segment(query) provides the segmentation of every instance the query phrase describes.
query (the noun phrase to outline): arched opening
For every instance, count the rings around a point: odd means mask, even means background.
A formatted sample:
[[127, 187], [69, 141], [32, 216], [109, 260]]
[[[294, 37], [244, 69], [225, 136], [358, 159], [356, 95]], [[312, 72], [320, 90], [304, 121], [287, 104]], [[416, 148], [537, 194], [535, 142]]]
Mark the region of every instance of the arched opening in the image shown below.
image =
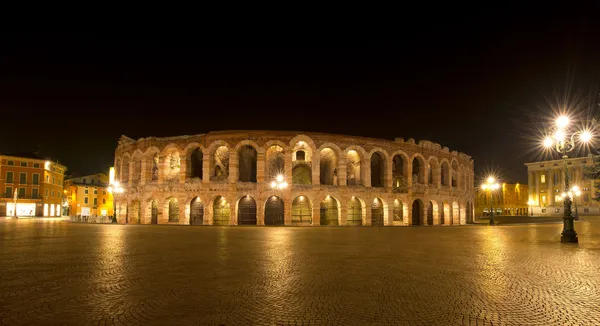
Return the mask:
[[457, 162], [456, 161], [452, 161], [452, 173], [451, 186], [454, 187], [458, 187], [459, 173], [459, 167]]
[[158, 206], [157, 201], [153, 199], [151, 203], [151, 224], [158, 224]]
[[397, 199], [394, 200], [393, 215], [394, 213], [393, 220], [395, 222], [403, 222], [403, 206], [401, 201]]
[[372, 205], [371, 212], [371, 225], [374, 226], [384, 226], [384, 207], [383, 203], [380, 198], [375, 198]]
[[230, 205], [227, 201], [223, 196], [219, 196], [214, 200], [213, 207], [213, 225], [229, 225], [230, 215], [231, 214], [230, 209]]
[[434, 179], [433, 175], [434, 176], [433, 172], [434, 170], [432, 165], [431, 162], [428, 165], [428, 184], [433, 184]]
[[449, 177], [450, 175], [449, 170], [449, 166], [448, 162], [444, 161], [443, 163], [442, 161], [441, 172], [441, 184], [444, 186], [449, 186]]
[[284, 170], [284, 165], [285, 159], [284, 154], [284, 150], [282, 147], [274, 145], [276, 146], [270, 146], [266, 151], [266, 173], [267, 181], [275, 180], [278, 175], [284, 175], [285, 171]]
[[151, 176], [151, 180], [154, 181], [158, 181], [159, 173], [159, 157], [158, 153], [155, 153], [152, 158]]
[[445, 208], [445, 204], [443, 201], [441, 204], [441, 208], [439, 213], [440, 225], [444, 225], [446, 224], [446, 220], [445, 215], [446, 217]]
[[173, 149], [166, 157], [164, 164], [164, 172], [165, 180], [175, 180], [179, 178], [180, 168], [181, 168], [179, 151]]
[[200, 148], [196, 148], [191, 154], [190, 159], [190, 166], [191, 172], [190, 177], [193, 178], [197, 178], [202, 179], [203, 175], [203, 154], [201, 149]]
[[300, 161], [304, 161], [306, 157], [306, 152], [303, 150], [300, 150], [296, 151], [296, 160]]
[[412, 180], [413, 184], [425, 184], [424, 175], [424, 169], [425, 167], [423, 159], [418, 156], [413, 158], [412, 165]]
[[190, 225], [203, 225], [204, 208], [202, 203], [199, 197], [196, 197], [191, 201], [190, 206]]
[[298, 185], [308, 185], [312, 184], [312, 173], [310, 167], [305, 164], [299, 164], [294, 167], [292, 171], [292, 183]]
[[128, 208], [129, 218], [129, 223], [136, 224], [140, 224], [140, 201], [136, 200], [134, 200]]
[[238, 225], [257, 225], [257, 208], [255, 200], [249, 196], [243, 196], [238, 202]]
[[238, 154], [238, 160], [239, 176], [238, 180], [241, 182], [257, 182], [257, 153], [253, 146], [248, 145], [244, 145], [239, 149]]
[[284, 203], [282, 199], [276, 196], [271, 196], [267, 201], [265, 205], [265, 225], [284, 225]]
[[384, 174], [385, 169], [384, 158], [380, 153], [376, 152], [371, 155], [371, 187], [384, 187]]
[[354, 150], [349, 150], [346, 156], [347, 165], [346, 169], [347, 173], [347, 185], [351, 186], [354, 185], [362, 185], [361, 170], [361, 160], [359, 154]]
[[308, 225], [312, 224], [312, 206], [309, 200], [304, 196], [300, 196], [295, 198], [292, 204], [292, 223], [295, 225]]
[[421, 222], [422, 202], [418, 199], [417, 199], [413, 201], [412, 206], [412, 225], [419, 225], [422, 223]]
[[137, 156], [132, 159], [133, 161], [132, 181], [134, 183], [138, 183], [141, 181], [142, 171], [142, 161], [141, 157]]
[[360, 226], [362, 225], [363, 209], [361, 201], [357, 198], [353, 196], [350, 200], [348, 204], [347, 219], [347, 225], [352, 226]]
[[122, 164], [121, 178], [120, 182], [124, 183], [128, 183], [129, 181], [130, 164], [130, 160], [129, 156], [125, 156], [123, 159]]
[[459, 206], [457, 202], [453, 202], [452, 205], [452, 211], [453, 217], [452, 215], [453, 223], [460, 224], [460, 210]]
[[211, 181], [219, 182], [226, 181], [228, 177], [229, 173], [229, 149], [225, 146], [219, 146], [215, 151], [212, 158], [213, 170]]
[[335, 225], [339, 225], [338, 219], [339, 217], [338, 207], [338, 203], [336, 199], [328, 195], [320, 204], [320, 224], [328, 226]]
[[324, 148], [320, 154], [320, 185], [337, 185], [337, 157], [335, 153], [332, 149], [328, 148]]
[[171, 198], [168, 203], [168, 221], [171, 222], [179, 222], [179, 209], [178, 202], [176, 198]]
[[433, 225], [434, 223], [434, 205], [432, 201], [429, 201], [429, 203], [427, 211], [427, 216], [426, 225]]
[[393, 183], [392, 187], [394, 192], [405, 192], [407, 189], [407, 181], [405, 175], [405, 168], [404, 159], [401, 155], [397, 154], [398, 155], [394, 155], [392, 162], [392, 173]]

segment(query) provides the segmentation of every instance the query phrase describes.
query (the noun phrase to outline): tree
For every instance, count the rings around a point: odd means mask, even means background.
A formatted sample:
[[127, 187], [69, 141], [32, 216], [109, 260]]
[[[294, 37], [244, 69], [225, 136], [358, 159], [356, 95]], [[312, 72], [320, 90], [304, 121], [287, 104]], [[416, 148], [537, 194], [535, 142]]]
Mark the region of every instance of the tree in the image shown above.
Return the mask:
[[600, 201], [600, 182], [598, 182], [600, 179], [600, 155], [592, 155], [593, 162], [593, 166], [584, 167], [583, 172], [584, 172], [584, 176], [586, 180], [593, 180], [593, 185], [596, 190], [591, 198], [596, 201]]

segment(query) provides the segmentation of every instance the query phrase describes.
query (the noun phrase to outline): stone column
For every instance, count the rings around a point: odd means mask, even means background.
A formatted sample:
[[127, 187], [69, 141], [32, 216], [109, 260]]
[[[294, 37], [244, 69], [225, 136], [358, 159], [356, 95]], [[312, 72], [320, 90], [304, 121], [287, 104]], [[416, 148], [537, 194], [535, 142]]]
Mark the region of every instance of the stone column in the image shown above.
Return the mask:
[[[264, 226], [265, 224], [265, 206], [266, 198], [262, 198], [260, 197], [255, 199], [257, 208], [257, 215], [256, 213], [257, 221], [257, 225]], [[284, 206], [284, 212], [285, 210], [285, 204]]]
[[[226, 199], [230, 206], [230, 214], [229, 225], [238, 225], [237, 206], [237, 202], [235, 197], [226, 197]], [[257, 206], [257, 211], [258, 209], [258, 204]]]
[[150, 181], [151, 180], [147, 180], [148, 176], [147, 169], [148, 171], [148, 158], [144, 157], [142, 157], [141, 160], [141, 169], [140, 184], [145, 184], [145, 183]]
[[553, 171], [554, 170], [550, 169], [546, 172], [547, 192], [549, 197], [548, 200], [548, 205], [550, 206], [554, 206], [555, 204], [554, 182], [553, 174]]
[[394, 209], [394, 198], [390, 197], [389, 199], [388, 197], [388, 209], [387, 220], [384, 220], [384, 225], [390, 226], [393, 225]]
[[[289, 185], [291, 187], [293, 183], [293, 169], [292, 152], [289, 148], [285, 150], [284, 155], [284, 172], [285, 180]], [[291, 201], [289, 206], [291, 207]], [[269, 181], [271, 180], [266, 180]]]
[[535, 200], [538, 204], [538, 206], [542, 206], [540, 192], [540, 173], [539, 171], [535, 171], [535, 188], [536, 198]]
[[317, 191], [318, 189], [318, 185], [320, 185], [320, 153], [315, 153], [312, 158], [312, 183], [313, 187], [317, 186]]
[[340, 214], [339, 225], [346, 226], [347, 224], [348, 204], [347, 200], [344, 200], [340, 199]]
[[345, 157], [341, 157], [339, 162], [338, 175], [338, 185], [341, 186], [347, 186], [347, 162]]
[[127, 182], [130, 184], [132, 184], [133, 179], [133, 175], [132, 171], [134, 170], [134, 160], [130, 158], [128, 168], [129, 172], [128, 174], [128, 178]]
[[212, 173], [212, 169], [211, 162], [212, 157], [213, 156], [208, 153], [203, 153], [203, 164], [202, 169], [203, 167], [202, 175], [203, 173], [203, 178], [202, 183], [206, 184], [210, 183], [210, 177]]
[[180, 155], [180, 164], [179, 179], [179, 183], [184, 184], [186, 180], [187, 176], [187, 162], [186, 157], [181, 157]]
[[320, 224], [320, 203], [316, 202], [313, 202], [313, 206], [312, 208], [313, 212], [312, 221], [312, 225], [317, 226], [321, 225]]
[[266, 155], [264, 151], [260, 151], [262, 152], [257, 152], [257, 183], [262, 184], [264, 184], [265, 180], [266, 157]]
[[384, 186], [386, 190], [392, 189], [393, 185], [393, 180], [392, 163], [391, 158], [386, 161], [384, 173]]
[[372, 224], [372, 201], [367, 198], [367, 199], [365, 202], [365, 209], [366, 211], [364, 223], [365, 226], [371, 226]]
[[[292, 225], [292, 210], [293, 198], [290, 192], [287, 192], [282, 199], [284, 202], [284, 225]], [[287, 162], [286, 164], [286, 170], [287, 168]]]
[[533, 171], [528, 171], [528, 186], [529, 198], [530, 200], [534, 200], [535, 196], [534, 191], [534, 175]]
[[237, 183], [238, 179], [239, 166], [238, 157], [237, 153], [233, 150], [229, 152], [229, 176], [228, 181], [231, 185]]
[[361, 169], [362, 172], [364, 170], [363, 176], [363, 185], [366, 187], [371, 187], [371, 164], [370, 166], [371, 161], [370, 158], [364, 160], [364, 164], [363, 165], [364, 169]]

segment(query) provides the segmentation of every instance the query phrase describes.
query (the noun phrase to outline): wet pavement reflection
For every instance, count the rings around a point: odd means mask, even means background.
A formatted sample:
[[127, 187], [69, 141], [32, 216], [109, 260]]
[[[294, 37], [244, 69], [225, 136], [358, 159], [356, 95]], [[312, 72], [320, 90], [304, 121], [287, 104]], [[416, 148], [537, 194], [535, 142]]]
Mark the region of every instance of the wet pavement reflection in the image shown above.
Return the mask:
[[430, 227], [199, 227], [182, 226], [74, 224], [58, 220], [0, 220], [0, 324], [132, 324], [272, 325], [291, 324], [369, 325], [394, 324], [409, 325], [600, 325], [600, 217], [587, 217], [576, 224], [580, 244], [560, 244], [561, 223], [488, 226]]

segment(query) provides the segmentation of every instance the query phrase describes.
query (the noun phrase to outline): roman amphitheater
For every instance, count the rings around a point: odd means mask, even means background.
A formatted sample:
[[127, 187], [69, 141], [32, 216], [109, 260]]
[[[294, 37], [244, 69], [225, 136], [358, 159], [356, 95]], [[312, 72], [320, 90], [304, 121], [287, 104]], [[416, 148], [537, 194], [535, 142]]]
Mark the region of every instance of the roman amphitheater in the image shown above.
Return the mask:
[[358, 226], [458, 225], [472, 222], [474, 193], [474, 163], [470, 156], [449, 149], [433, 142], [398, 139], [389, 140], [319, 133], [268, 131], [221, 131], [195, 135], [158, 138], [152, 137], [135, 140], [122, 135], [115, 153], [115, 179], [123, 185], [124, 191], [114, 196], [118, 223], [209, 225], [266, 225], [311, 226], [327, 225]]

